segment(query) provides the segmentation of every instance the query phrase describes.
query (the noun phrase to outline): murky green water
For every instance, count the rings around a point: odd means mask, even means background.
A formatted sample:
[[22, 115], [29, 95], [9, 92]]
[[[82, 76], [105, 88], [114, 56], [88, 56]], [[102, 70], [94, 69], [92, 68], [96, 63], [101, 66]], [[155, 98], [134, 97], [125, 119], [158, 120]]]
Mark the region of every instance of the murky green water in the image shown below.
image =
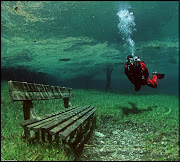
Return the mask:
[[[1, 36], [2, 44], [1, 42], [2, 51], [1, 58], [2, 79], [8, 80], [13, 79], [27, 81], [32, 81], [56, 84], [61, 84], [61, 83], [76, 87], [86, 88], [83, 84], [88, 84], [87, 88], [104, 88], [103, 84], [106, 79], [106, 71], [107, 67], [113, 67], [112, 80], [112, 88], [123, 89], [124, 86], [118, 86], [119, 82], [126, 83], [127, 78], [124, 74], [124, 68], [126, 56], [131, 54], [131, 48], [119, 27], [120, 20], [117, 14], [120, 11], [125, 10], [134, 16], [133, 27], [130, 23], [125, 26], [125, 30], [131, 30], [130, 38], [134, 41], [134, 54], [140, 57], [146, 64], [149, 70], [150, 74], [154, 71], [165, 73], [167, 77], [163, 82], [167, 81], [165, 85], [173, 85], [177, 86], [177, 81], [179, 57], [178, 52], [179, 52], [178, 31], [179, 27], [178, 20], [179, 16], [178, 7], [178, 2], [174, 1], [141, 2], [125, 1], [106, 1], [100, 2], [96, 1], [92, 2], [88, 1], [84, 2], [74, 1], [70, 2], [62, 1], [57, 2], [43, 1], [34, 2], [28, 1], [21, 1], [5, 2], [1, 2]], [[82, 81], [82, 87], [75, 82], [77, 79]], [[35, 79], [30, 78], [29, 72]], [[124, 24], [128, 21], [125, 17]], [[42, 81], [41, 77], [45, 78], [44, 82]], [[173, 74], [174, 80], [170, 79]]]
[[[41, 143], [36, 146], [32, 143], [24, 142], [21, 137], [23, 131], [18, 123], [23, 119], [23, 113], [20, 108], [20, 103], [11, 103], [7, 85], [7, 80], [15, 80], [63, 86], [67, 86], [75, 89], [75, 97], [71, 100], [76, 104], [89, 104], [97, 107], [97, 127], [96, 131], [104, 134], [104, 140], [93, 135], [89, 144], [79, 159], [84, 160], [178, 160], [178, 124], [179, 66], [179, 2], [175, 1], [1, 1], [1, 79], [2, 87], [1, 109], [2, 125], [1, 140], [3, 143], [1, 148], [2, 154], [2, 160], [10, 160], [14, 159], [21, 160], [72, 160], [61, 149], [61, 153], [57, 151], [59, 149], [49, 146], [44, 147]], [[130, 82], [124, 72], [126, 57], [131, 54], [137, 56], [146, 63], [151, 78], [154, 71], [165, 74], [165, 78], [158, 81], [158, 86], [154, 89], [144, 85], [139, 92], [135, 92], [133, 84]], [[107, 69], [112, 69], [110, 87], [111, 91], [107, 92], [103, 91], [106, 86]], [[37, 108], [40, 113], [44, 113], [47, 111], [40, 109], [41, 103]], [[131, 143], [135, 137], [135, 143]], [[60, 106], [54, 103], [55, 107]], [[136, 145], [142, 143], [140, 147]]]

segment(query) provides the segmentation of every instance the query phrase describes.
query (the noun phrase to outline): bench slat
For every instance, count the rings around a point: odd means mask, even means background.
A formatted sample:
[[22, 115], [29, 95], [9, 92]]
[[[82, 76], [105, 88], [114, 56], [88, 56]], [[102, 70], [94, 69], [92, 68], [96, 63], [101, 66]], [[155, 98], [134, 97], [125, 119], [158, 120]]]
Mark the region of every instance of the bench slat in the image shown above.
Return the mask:
[[82, 107], [77, 109], [76, 108], [76, 112], [75, 110], [69, 111], [71, 112], [60, 114], [62, 115], [55, 118], [52, 119], [54, 120], [49, 120], [47, 121], [32, 127], [29, 129], [32, 129], [36, 132], [41, 130], [42, 128], [43, 127], [48, 125], [52, 125], [52, 127], [53, 127], [57, 126], [54, 124], [59, 124], [67, 120], [72, 117], [78, 113], [82, 112], [80, 111], [85, 111], [83, 110], [89, 107], [83, 108]]
[[13, 100], [26, 100], [26, 98], [23, 92], [19, 91], [11, 91], [11, 98], [13, 98]]
[[45, 86], [43, 87], [45, 92], [48, 94], [49, 98], [54, 99], [56, 98], [53, 92], [53, 89], [49, 86]]
[[66, 121], [56, 127], [52, 129], [50, 128], [52, 127], [46, 126], [42, 128], [45, 129], [48, 130], [46, 129], [51, 129], [49, 133], [52, 135], [55, 135], [56, 133], [61, 131], [68, 126], [72, 124], [81, 117], [88, 113], [88, 112], [94, 108], [93, 106], [89, 108], [84, 111], [83, 111], [80, 113], [79, 113], [73, 117]]
[[32, 129], [38, 131], [40, 127], [41, 127], [48, 124], [48, 122], [51, 122], [56, 119], [60, 118], [64, 120], [68, 118], [69, 117], [71, 117], [74, 113], [79, 112], [88, 107], [90, 106], [85, 106], [87, 107], [79, 107], [75, 109], [73, 109], [67, 112], [62, 113], [64, 114], [59, 114], [50, 118], [45, 119], [29, 125], [27, 126], [26, 127], [30, 129]]
[[52, 87], [52, 92], [55, 98], [62, 98], [62, 96], [57, 93], [57, 91], [53, 85]]
[[[17, 90], [21, 90], [22, 88], [20, 83], [16, 81], [9, 81], [8, 84], [10, 90], [15, 90], [16, 91]], [[21, 83], [23, 83], [22, 81]]]
[[66, 129], [62, 132], [59, 133], [60, 137], [64, 140], [68, 137], [66, 136], [69, 136], [71, 132], [72, 132], [78, 128], [81, 123], [82, 123], [96, 111], [96, 108], [93, 109], [80, 119], [78, 120], [70, 126], [69, 125], [68, 129]]
[[14, 101], [32, 100], [42, 100], [57, 99], [61, 98], [70, 97], [72, 96], [72, 88], [65, 87], [53, 86], [39, 84], [23, 82], [13, 81], [9, 81], [8, 83], [11, 99]]
[[53, 113], [43, 116], [45, 117], [40, 117], [40, 119], [36, 119], [36, 118], [25, 120], [21, 122], [20, 123], [21, 126], [24, 127], [28, 125], [36, 122], [39, 121], [52, 117], [56, 115], [58, 115], [71, 110], [78, 107], [79, 106], [73, 106], [69, 108], [68, 108], [65, 110], [61, 110], [55, 113]]

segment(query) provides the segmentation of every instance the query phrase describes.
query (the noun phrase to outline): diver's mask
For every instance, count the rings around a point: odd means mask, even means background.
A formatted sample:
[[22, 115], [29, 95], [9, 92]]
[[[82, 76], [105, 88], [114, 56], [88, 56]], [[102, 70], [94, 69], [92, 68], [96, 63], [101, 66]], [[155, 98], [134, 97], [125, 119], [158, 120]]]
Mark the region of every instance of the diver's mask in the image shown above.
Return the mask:
[[142, 61], [138, 58], [140, 57], [134, 56], [133, 60], [137, 62], [138, 62]]
[[129, 62], [132, 66], [134, 63], [134, 59], [133, 58], [129, 58]]

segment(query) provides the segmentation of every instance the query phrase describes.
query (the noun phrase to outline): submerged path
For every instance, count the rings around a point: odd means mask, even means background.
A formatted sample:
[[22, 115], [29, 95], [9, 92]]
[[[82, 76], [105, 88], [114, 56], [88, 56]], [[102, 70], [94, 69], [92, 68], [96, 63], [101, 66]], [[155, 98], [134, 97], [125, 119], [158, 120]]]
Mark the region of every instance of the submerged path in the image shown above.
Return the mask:
[[147, 140], [145, 139], [148, 135], [153, 133], [155, 131], [154, 128], [150, 128], [144, 125], [137, 125], [133, 123], [125, 123], [127, 124], [115, 125], [109, 125], [103, 128], [94, 130], [104, 134], [104, 137], [99, 137], [94, 133], [90, 140], [89, 141], [85, 146], [81, 156], [78, 160], [85, 161], [131, 161], [129, 160], [136, 161], [145, 160], [147, 155], [149, 154], [145, 147], [146, 143]]

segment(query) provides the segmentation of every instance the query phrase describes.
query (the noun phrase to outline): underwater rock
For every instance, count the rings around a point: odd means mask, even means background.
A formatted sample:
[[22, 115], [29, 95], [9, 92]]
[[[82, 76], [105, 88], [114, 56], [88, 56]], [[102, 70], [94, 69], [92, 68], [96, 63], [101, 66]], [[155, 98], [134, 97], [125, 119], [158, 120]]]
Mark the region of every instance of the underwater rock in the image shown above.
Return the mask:
[[104, 141], [100, 141], [101, 144], [104, 144]]
[[112, 134], [115, 135], [119, 135], [120, 130], [115, 130], [117, 131], [113, 131]]
[[95, 135], [102, 138], [103, 137], [105, 137], [105, 135], [99, 132], [95, 132]]

